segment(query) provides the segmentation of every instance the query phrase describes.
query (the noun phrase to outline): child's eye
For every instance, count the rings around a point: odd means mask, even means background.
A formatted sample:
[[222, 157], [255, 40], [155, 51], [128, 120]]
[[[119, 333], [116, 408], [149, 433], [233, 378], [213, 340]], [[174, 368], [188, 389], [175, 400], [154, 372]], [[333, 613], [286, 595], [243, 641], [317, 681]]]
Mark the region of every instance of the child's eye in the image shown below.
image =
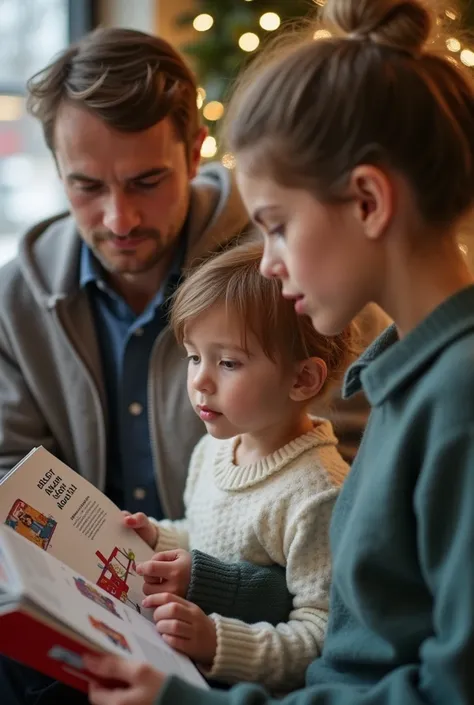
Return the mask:
[[234, 370], [240, 367], [240, 363], [236, 361], [228, 360], [222, 360], [220, 364], [227, 370]]
[[187, 356], [188, 363], [191, 364], [198, 364], [199, 362], [199, 356], [195, 354], [191, 354]]

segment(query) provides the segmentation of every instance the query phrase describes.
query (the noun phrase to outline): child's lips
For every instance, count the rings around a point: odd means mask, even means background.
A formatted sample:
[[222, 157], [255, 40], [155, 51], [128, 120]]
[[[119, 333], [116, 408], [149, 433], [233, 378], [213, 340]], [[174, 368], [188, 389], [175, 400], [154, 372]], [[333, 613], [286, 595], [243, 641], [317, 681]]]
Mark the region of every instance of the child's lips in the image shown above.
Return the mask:
[[203, 405], [198, 405], [197, 407], [199, 415], [201, 419], [206, 422], [212, 421], [222, 415], [221, 413], [214, 410], [207, 406]]

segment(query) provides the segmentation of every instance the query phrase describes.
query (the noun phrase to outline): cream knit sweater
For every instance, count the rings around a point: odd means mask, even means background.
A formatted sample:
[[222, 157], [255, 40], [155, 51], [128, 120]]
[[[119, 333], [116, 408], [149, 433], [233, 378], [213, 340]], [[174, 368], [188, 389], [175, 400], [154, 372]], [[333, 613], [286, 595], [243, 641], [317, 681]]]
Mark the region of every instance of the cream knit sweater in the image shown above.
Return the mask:
[[287, 691], [303, 685], [306, 667], [320, 652], [326, 630], [330, 576], [329, 522], [335, 500], [348, 468], [336, 449], [337, 440], [328, 421], [315, 418], [313, 430], [258, 462], [247, 466], [235, 466], [234, 460], [239, 438], [221, 441], [207, 435], [202, 438], [192, 455], [184, 498], [187, 518], [177, 521], [160, 521], [157, 551], [175, 548], [197, 549], [227, 562], [249, 561], [261, 565], [278, 564], [285, 567], [288, 588], [294, 599], [289, 621], [275, 627], [267, 623], [250, 624], [213, 614], [217, 635], [217, 653], [211, 670], [204, 673], [207, 677], [228, 682], [244, 681], [261, 683], [275, 691]]

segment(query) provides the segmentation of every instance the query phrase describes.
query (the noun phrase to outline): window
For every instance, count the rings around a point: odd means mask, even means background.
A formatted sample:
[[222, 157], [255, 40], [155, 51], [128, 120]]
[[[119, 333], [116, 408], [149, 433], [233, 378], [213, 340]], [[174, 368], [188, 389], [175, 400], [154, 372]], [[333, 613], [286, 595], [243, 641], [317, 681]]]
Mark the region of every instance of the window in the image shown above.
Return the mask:
[[30, 225], [65, 208], [65, 200], [52, 158], [44, 143], [40, 125], [25, 113], [25, 88], [27, 79], [43, 67], [61, 50], [67, 45], [70, 38], [76, 38], [89, 28], [86, 21], [90, 18], [84, 11], [87, 4], [84, 0], [0, 0], [0, 264], [12, 257], [16, 251], [19, 237]]

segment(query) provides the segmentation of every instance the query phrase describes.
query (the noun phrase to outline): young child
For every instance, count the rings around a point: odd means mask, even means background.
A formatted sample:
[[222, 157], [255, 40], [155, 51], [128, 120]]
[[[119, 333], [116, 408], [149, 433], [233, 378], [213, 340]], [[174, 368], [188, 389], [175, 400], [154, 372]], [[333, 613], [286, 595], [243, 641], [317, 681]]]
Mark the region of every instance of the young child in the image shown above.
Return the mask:
[[[259, 66], [255, 61], [228, 109], [230, 148], [236, 156], [237, 179], [247, 208], [264, 233], [263, 275], [280, 278], [284, 293], [323, 335], [340, 331], [369, 300], [379, 304], [395, 322], [346, 374], [345, 396], [364, 390], [373, 409], [360, 449], [337, 503], [331, 525], [333, 572], [328, 630], [321, 657], [308, 667], [305, 689], [283, 700], [283, 705], [471, 705], [474, 698], [474, 283], [455, 238], [465, 216], [472, 214], [474, 198], [474, 81], [452, 54], [447, 57], [431, 41], [440, 29], [423, 2], [416, 0], [327, 0], [324, 9], [331, 35], [280, 48]], [[256, 687], [242, 685], [227, 694], [199, 692], [149, 669], [141, 698], [137, 697], [138, 667], [125, 671], [122, 661], [99, 662], [96, 672], [123, 675], [127, 684], [120, 692], [130, 705], [185, 703], [189, 705], [267, 705], [276, 701]], [[93, 705], [106, 705], [106, 692], [93, 690]]]
[[172, 308], [171, 323], [179, 342], [184, 346], [188, 359], [188, 393], [193, 407], [209, 431], [198, 444], [191, 459], [185, 494], [185, 519], [141, 526], [154, 550], [196, 549], [227, 562], [247, 561], [262, 565], [275, 563], [285, 567], [289, 591], [295, 596], [290, 622], [274, 627], [266, 623], [250, 624], [213, 614], [209, 617], [175, 597], [174, 616], [162, 611], [162, 595], [148, 597], [144, 605], [157, 606], [156, 625], [166, 641], [198, 662], [209, 678], [227, 682], [242, 680], [263, 683], [275, 691], [302, 686], [306, 667], [320, 652], [325, 635], [330, 571], [328, 528], [333, 505], [348, 468], [336, 448], [337, 441], [329, 421], [308, 416], [308, 405], [317, 400], [322, 415], [324, 402], [348, 365], [353, 349], [352, 327], [331, 339], [316, 333], [308, 317], [297, 317], [292, 303], [283, 299], [277, 279], [264, 279], [259, 272], [263, 249], [260, 242], [242, 244], [212, 258], [196, 269], [179, 288]]

